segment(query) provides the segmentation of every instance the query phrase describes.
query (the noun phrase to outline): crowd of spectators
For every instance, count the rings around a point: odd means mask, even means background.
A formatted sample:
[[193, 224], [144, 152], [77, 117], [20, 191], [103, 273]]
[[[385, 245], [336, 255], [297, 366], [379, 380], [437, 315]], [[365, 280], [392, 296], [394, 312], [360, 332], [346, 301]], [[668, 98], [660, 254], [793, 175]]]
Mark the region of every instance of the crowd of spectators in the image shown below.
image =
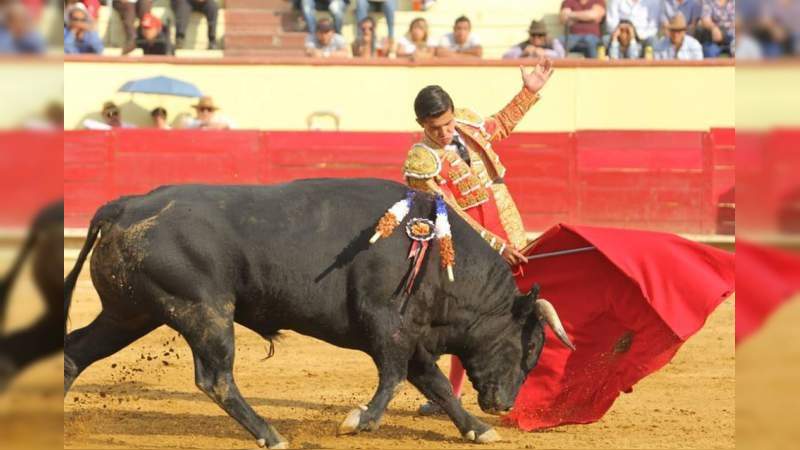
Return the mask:
[[[174, 121], [175, 128], [190, 129], [203, 129], [218, 130], [235, 129], [236, 125], [232, 120], [218, 113], [220, 109], [211, 96], [203, 96], [192, 107], [195, 112], [195, 116], [183, 116]], [[107, 101], [102, 106], [100, 113], [100, 119], [88, 118], [82, 121], [82, 128], [92, 130], [110, 130], [118, 128], [136, 128], [136, 126], [124, 120], [122, 108], [112, 101]], [[149, 128], [169, 130], [174, 128], [170, 124], [167, 110], [163, 107], [159, 106], [150, 111], [150, 118], [151, 122]]]
[[[526, 39], [512, 46], [503, 54], [503, 58], [526, 58], [546, 55], [552, 58], [577, 57], [608, 59], [697, 59], [738, 56], [744, 59], [775, 57], [800, 53], [800, 2], [793, 0], [739, 0], [738, 16], [735, 0], [563, 0], [559, 11], [553, 11], [561, 25], [553, 36], [554, 24], [538, 19], [531, 22]], [[452, 31], [439, 36], [431, 36], [425, 16], [414, 19], [404, 33], [395, 31], [395, 15], [399, 0], [287, 0], [301, 15], [308, 31], [305, 47], [308, 57], [344, 57], [367, 58], [393, 57], [414, 59], [463, 57], [482, 58], [485, 53], [480, 38], [468, 16], [460, 16], [454, 21]], [[140, 47], [145, 55], [173, 55], [176, 49], [184, 48], [189, 17], [194, 10], [206, 16], [208, 49], [220, 49], [217, 37], [218, 0], [169, 0], [175, 23], [160, 19], [151, 13], [152, 0], [64, 0], [64, 52], [103, 54], [104, 45], [95, 27], [102, 2], [118, 13], [123, 25], [124, 39], [122, 54], [128, 54]], [[45, 41], [35, 26], [31, 5], [42, 5], [47, 0], [0, 0], [0, 53], [40, 53], [46, 50]], [[347, 43], [341, 31], [349, 10], [357, 23], [354, 40]], [[374, 12], [385, 18], [386, 36], [378, 36], [375, 16]], [[433, 4], [433, 0], [413, 1], [414, 9], [425, 10]], [[319, 11], [330, 13], [330, 18], [316, 19]]]
[[[688, 60], [723, 57], [735, 57], [739, 48], [745, 50], [744, 58], [779, 56], [800, 52], [800, 3], [795, 0], [739, 0], [750, 4], [737, 24], [735, 0], [563, 0], [557, 16], [564, 31], [564, 36], [550, 36], [544, 20], [533, 20], [528, 29], [528, 38], [504, 52], [503, 58], [534, 58], [544, 55], [555, 58], [581, 55], [586, 58]], [[308, 24], [307, 56], [316, 57], [339, 57], [350, 56], [362, 58], [395, 56], [399, 58], [416, 58], [483, 57], [481, 41], [468, 17], [460, 16], [454, 22], [452, 31], [438, 38], [429, 36], [427, 23], [424, 17], [414, 18], [405, 34], [395, 40], [394, 19], [395, 0], [374, 1], [356, 0], [355, 14], [358, 21], [357, 37], [349, 47], [341, 35], [341, 28], [350, 0], [294, 0]], [[375, 21], [366, 15], [370, 5], [373, 9], [381, 8], [386, 17], [388, 36], [380, 40], [375, 34]], [[323, 18], [332, 37], [323, 41], [334, 43], [321, 45], [322, 40], [318, 35], [315, 11], [329, 11], [332, 17], [332, 24]], [[737, 33], [737, 25], [742, 28], [743, 33]]]
[[[200, 12], [206, 17], [207, 25], [208, 49], [218, 49], [219, 45], [216, 37], [219, 8], [216, 0], [171, 0], [170, 4], [174, 14], [174, 43], [172, 39], [172, 24], [155, 16], [152, 12], [152, 0], [103, 0], [117, 12], [123, 25], [124, 41], [122, 48], [122, 55], [128, 55], [139, 47], [144, 55], [174, 55], [176, 49], [184, 49], [187, 28], [192, 11]], [[104, 45], [97, 31], [96, 23], [101, 5], [99, 0], [64, 0], [64, 51], [69, 54], [76, 53], [103, 54]]]

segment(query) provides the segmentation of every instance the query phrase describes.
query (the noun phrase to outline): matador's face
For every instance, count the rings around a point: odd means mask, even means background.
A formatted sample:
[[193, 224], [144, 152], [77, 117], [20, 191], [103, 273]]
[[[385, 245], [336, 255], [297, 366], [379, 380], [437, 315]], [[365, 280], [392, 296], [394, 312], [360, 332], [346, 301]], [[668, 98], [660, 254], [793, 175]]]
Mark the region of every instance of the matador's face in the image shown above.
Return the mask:
[[455, 118], [453, 112], [449, 110], [437, 117], [431, 117], [417, 121], [423, 128], [426, 136], [440, 147], [444, 147], [452, 142], [455, 132]]

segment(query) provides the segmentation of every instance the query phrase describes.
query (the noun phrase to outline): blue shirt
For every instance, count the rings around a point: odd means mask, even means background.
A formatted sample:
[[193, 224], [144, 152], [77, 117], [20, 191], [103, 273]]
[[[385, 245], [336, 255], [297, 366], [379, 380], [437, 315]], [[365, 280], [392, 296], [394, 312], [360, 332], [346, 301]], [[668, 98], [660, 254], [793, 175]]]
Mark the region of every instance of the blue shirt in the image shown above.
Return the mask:
[[29, 54], [38, 53], [44, 53], [46, 49], [45, 41], [39, 33], [32, 31], [25, 33], [22, 37], [15, 39], [4, 27], [0, 26], [0, 54], [9, 53], [25, 53]]
[[104, 46], [100, 37], [96, 31], [86, 31], [83, 35], [83, 39], [79, 40], [76, 38], [75, 34], [65, 27], [64, 30], [64, 52], [67, 54], [84, 54], [89, 53], [100, 54], [104, 51]]
[[656, 60], [703, 60], [703, 52], [702, 45], [694, 38], [686, 34], [680, 48], [676, 52], [669, 38], [665, 37], [658, 41], [654, 50]]

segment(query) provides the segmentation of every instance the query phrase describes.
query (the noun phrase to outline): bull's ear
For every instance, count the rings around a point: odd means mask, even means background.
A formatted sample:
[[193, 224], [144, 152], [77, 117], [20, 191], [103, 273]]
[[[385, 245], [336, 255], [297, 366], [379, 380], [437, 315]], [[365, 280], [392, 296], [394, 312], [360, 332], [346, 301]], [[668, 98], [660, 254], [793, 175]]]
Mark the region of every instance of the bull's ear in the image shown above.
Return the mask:
[[528, 294], [518, 296], [515, 300], [513, 311], [514, 317], [524, 321], [535, 311], [535, 302], [538, 297], [540, 288], [538, 284], [535, 284], [529, 292]]

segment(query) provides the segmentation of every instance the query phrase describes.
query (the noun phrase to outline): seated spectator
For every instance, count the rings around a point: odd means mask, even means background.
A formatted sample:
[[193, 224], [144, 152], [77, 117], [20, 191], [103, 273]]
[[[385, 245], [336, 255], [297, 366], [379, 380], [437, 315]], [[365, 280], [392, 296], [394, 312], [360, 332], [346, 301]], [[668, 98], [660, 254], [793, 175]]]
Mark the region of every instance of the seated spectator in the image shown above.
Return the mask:
[[611, 42], [608, 48], [608, 57], [611, 59], [638, 59], [642, 57], [642, 45], [639, 39], [636, 35], [636, 30], [630, 20], [620, 20], [616, 30], [611, 35]]
[[226, 118], [215, 115], [219, 109], [215, 104], [211, 97], [206, 96], [201, 98], [196, 105], [191, 105], [196, 111], [196, 118], [186, 118], [183, 123], [183, 128], [196, 129], [231, 129], [235, 128], [233, 122]]
[[656, 45], [654, 54], [657, 60], [703, 60], [703, 50], [702, 45], [693, 37], [686, 34], [687, 24], [685, 19], [682, 14], [677, 14], [667, 25], [668, 36], [661, 39]]
[[83, 9], [73, 6], [69, 11], [68, 17], [70, 22], [64, 27], [64, 52], [67, 54], [102, 54], [104, 47], [102, 40], [99, 35], [93, 28], [93, 24], [90, 19], [87, 12]]
[[312, 57], [324, 58], [331, 57], [350, 57], [350, 52], [344, 38], [339, 34], [335, 33], [330, 19], [322, 19], [317, 23], [315, 33], [309, 34], [306, 38], [305, 45], [306, 55]]
[[[377, 8], [381, 8], [385, 16], [388, 30], [388, 48], [391, 48], [394, 44], [394, 17], [397, 4], [397, 0], [356, 0], [356, 18], [359, 23], [367, 17], [370, 7]], [[361, 32], [359, 31], [359, 37]]]
[[125, 34], [125, 42], [122, 49], [122, 54], [126, 55], [136, 49], [136, 31], [135, 22], [136, 18], [140, 19], [151, 10], [152, 0], [113, 0], [112, 5], [113, 9], [119, 13], [122, 22]]
[[376, 23], [372, 17], [367, 16], [358, 23], [359, 31], [358, 36], [352, 45], [352, 53], [355, 58], [369, 58], [386, 55], [385, 50], [378, 55], [377, 40], [375, 35]]
[[171, 129], [167, 122], [167, 111], [162, 107], [157, 107], [151, 111], [150, 115], [152, 120], [152, 127], [158, 129], [167, 130]]
[[587, 58], [597, 59], [597, 49], [601, 42], [601, 33], [600, 26], [606, 13], [604, 0], [564, 0], [561, 6], [560, 17], [560, 22], [567, 26], [568, 33], [565, 38], [565, 45], [568, 52], [580, 52]]
[[665, 35], [667, 34], [666, 28], [669, 22], [678, 13], [682, 13], [687, 22], [687, 34], [694, 36], [696, 32], [696, 26], [701, 17], [702, 9], [702, 0], [663, 0], [660, 20], [662, 29]]
[[750, 33], [738, 17], [735, 26], [735, 48], [733, 48], [735, 56], [737, 60], [759, 60], [763, 58], [763, 52], [760, 44]]
[[610, 59], [639, 59], [642, 55], [642, 47], [636, 35], [636, 31], [631, 22], [627, 20], [621, 20], [617, 28], [612, 34], [608, 55]]
[[11, 2], [0, 7], [0, 54], [6, 53], [25, 54], [37, 54], [46, 52], [46, 45], [44, 39], [36, 28], [31, 16], [26, 7], [20, 3], [16, 2]]
[[734, 1], [730, 0], [703, 0], [702, 12], [697, 36], [702, 44], [705, 58], [712, 58], [717, 57], [724, 53], [730, 54], [730, 49], [735, 33], [734, 23], [736, 14]]
[[633, 24], [638, 36], [644, 47], [653, 46], [656, 40], [659, 29], [658, 25], [661, 14], [661, 4], [662, 0], [609, 0], [607, 5], [606, 22], [606, 28], [609, 30], [616, 30], [621, 20], [628, 20]]
[[216, 0], [171, 0], [171, 6], [175, 15], [176, 35], [175, 46], [178, 50], [184, 48], [185, 36], [191, 13], [193, 11], [201, 12], [205, 17], [207, 21], [207, 36], [208, 42], [207, 49], [213, 50], [218, 48], [216, 36], [218, 13], [219, 8]]
[[556, 39], [548, 38], [545, 24], [541, 21], [533, 20], [529, 27], [529, 38], [526, 40], [514, 46], [503, 55], [503, 59], [531, 58], [548, 57], [552, 59], [561, 58], [565, 57], [565, 51], [560, 41]]
[[103, 104], [103, 107], [101, 112], [103, 121], [102, 122], [92, 119], [87, 119], [83, 121], [84, 128], [91, 130], [110, 130], [116, 128], [134, 128], [134, 126], [123, 121], [122, 118], [120, 108], [115, 103], [108, 101]]
[[435, 51], [435, 56], [440, 57], [453, 57], [468, 56], [481, 58], [483, 53], [483, 49], [477, 36], [471, 32], [471, 22], [466, 16], [461, 16], [456, 19], [452, 32], [442, 36]]
[[64, 129], [64, 110], [63, 103], [59, 101], [51, 101], [46, 106], [42, 113], [25, 121], [22, 125], [22, 129], [36, 131], [59, 131]]
[[335, 31], [337, 34], [341, 34], [344, 14], [349, 4], [349, 0], [295, 0], [295, 5], [301, 9], [303, 15], [308, 28], [308, 32], [312, 35], [316, 33], [317, 25], [315, 11], [328, 11], [332, 17]]
[[140, 21], [139, 32], [140, 37], [137, 41], [137, 46], [143, 50], [144, 55], [174, 55], [174, 49], [170, 41], [168, 28], [163, 25], [160, 19], [150, 13], [146, 13]]
[[423, 17], [417, 17], [410, 23], [408, 32], [403, 37], [399, 38], [396, 48], [396, 53], [397, 57], [408, 57], [412, 59], [420, 59], [432, 57], [436, 47], [436, 42], [428, 33], [428, 23]]

